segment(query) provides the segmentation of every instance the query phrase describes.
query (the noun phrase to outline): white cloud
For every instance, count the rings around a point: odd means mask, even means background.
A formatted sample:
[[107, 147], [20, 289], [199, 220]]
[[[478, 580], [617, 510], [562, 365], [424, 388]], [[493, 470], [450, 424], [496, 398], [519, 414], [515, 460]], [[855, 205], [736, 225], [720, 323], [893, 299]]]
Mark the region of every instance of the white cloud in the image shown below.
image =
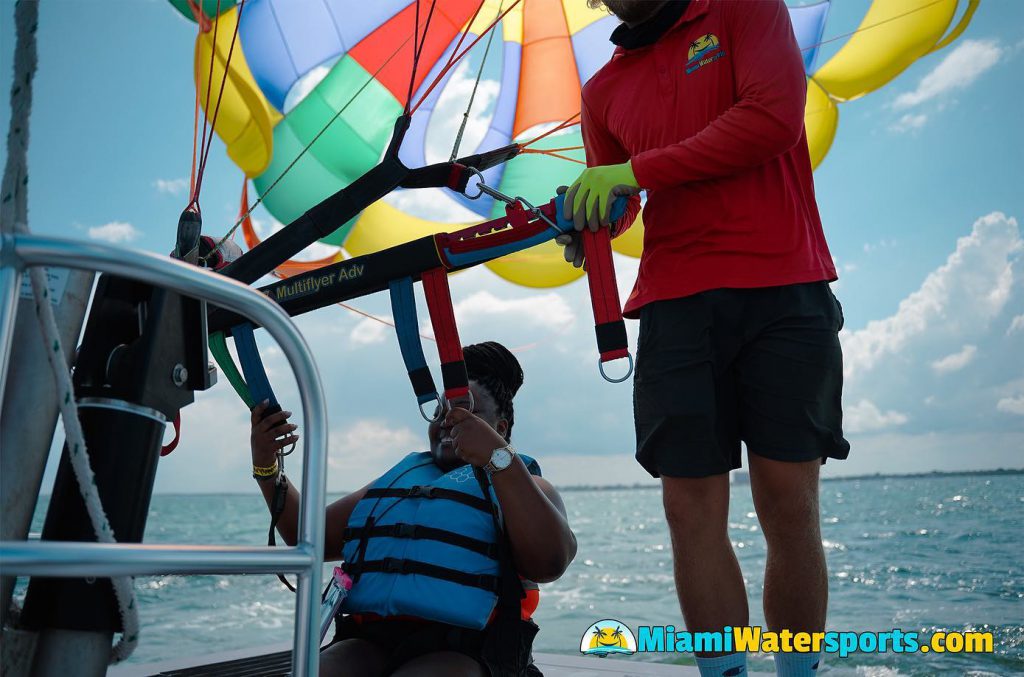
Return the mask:
[[383, 201], [399, 210], [423, 219], [458, 225], [477, 223], [482, 222], [484, 218], [456, 201], [444, 189], [436, 188], [425, 189], [395, 190], [384, 197]]
[[996, 409], [1001, 412], [1023, 416], [1024, 416], [1024, 395], [1020, 395], [1015, 397], [1008, 397], [1002, 398], [997, 402]]
[[896, 313], [888, 318], [870, 321], [864, 329], [842, 334], [846, 375], [859, 376], [875, 367], [884, 356], [901, 353], [913, 338], [925, 336], [956, 336], [965, 332], [983, 331], [1003, 308], [1008, 300], [1013, 280], [1012, 262], [1023, 246], [1016, 220], [999, 212], [994, 212], [975, 221], [971, 234], [958, 240], [956, 249], [943, 265], [928, 275], [920, 287], [901, 302]]
[[1007, 336], [1011, 335], [1019, 331], [1024, 330], [1024, 314], [1014, 316], [1006, 332]]
[[962, 369], [972, 362], [977, 353], [977, 348], [975, 345], [967, 344], [959, 351], [936, 360], [931, 363], [931, 367], [936, 373], [943, 374], [958, 371]]
[[[427, 164], [448, 160], [476, 82], [476, 72], [470, 68], [470, 64], [467, 60], [456, 68], [437, 101], [425, 139], [425, 153]], [[471, 114], [465, 128], [460, 145], [460, 155], [476, 148], [483, 139], [492, 119], [493, 108], [499, 93], [500, 83], [495, 79], [482, 78], [477, 86]]]
[[906, 414], [893, 410], [882, 412], [871, 400], [863, 399], [853, 405], [844, 407], [844, 433], [859, 433], [870, 432], [901, 425], [907, 422], [908, 418]]
[[306, 98], [329, 73], [337, 59], [335, 59], [327, 63], [315, 67], [296, 81], [286, 95], [283, 106], [286, 114], [292, 110], [296, 105]]
[[[390, 332], [395, 331], [386, 324], [376, 319], [370, 318], [365, 318], [355, 325], [350, 334], [350, 339], [353, 344], [360, 346], [365, 346], [385, 342]], [[388, 321], [392, 321], [391, 317], [381, 318]]]
[[183, 195], [188, 188], [189, 184], [188, 179], [182, 178], [174, 179], [156, 179], [152, 184], [158, 192], [173, 195]]
[[918, 131], [927, 123], [928, 117], [926, 114], [915, 114], [909, 113], [904, 115], [897, 121], [890, 125], [890, 130], [898, 133]]
[[139, 238], [141, 234], [131, 223], [114, 221], [101, 226], [91, 227], [88, 230], [88, 235], [91, 239], [104, 241], [116, 244], [130, 242]]
[[410, 452], [426, 449], [426, 440], [424, 434], [418, 434], [406, 427], [400, 427], [381, 419], [361, 419], [340, 430], [332, 430], [329, 437], [329, 454], [328, 465], [331, 469], [344, 472], [346, 488], [354, 489], [379, 476]]
[[895, 247], [897, 243], [895, 239], [882, 239], [873, 243], [864, 243], [862, 247], [864, 253], [871, 253], [879, 249], [885, 249]]
[[913, 107], [952, 91], [968, 87], [984, 73], [998, 63], [1006, 51], [996, 39], [964, 40], [952, 51], [929, 73], [922, 78], [915, 90], [901, 94], [892, 105], [897, 109], [905, 109]]
[[556, 292], [513, 299], [502, 299], [487, 291], [480, 291], [458, 302], [454, 306], [456, 316], [461, 324], [468, 325], [481, 322], [488, 323], [498, 318], [519, 323], [523, 322], [555, 331], [567, 328], [574, 322], [575, 314], [563, 296]]

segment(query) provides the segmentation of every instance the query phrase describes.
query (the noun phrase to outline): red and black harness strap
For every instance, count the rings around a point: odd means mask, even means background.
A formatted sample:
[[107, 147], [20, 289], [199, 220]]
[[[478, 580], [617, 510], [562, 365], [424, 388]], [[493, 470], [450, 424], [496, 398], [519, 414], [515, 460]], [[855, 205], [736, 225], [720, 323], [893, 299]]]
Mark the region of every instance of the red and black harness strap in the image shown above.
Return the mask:
[[628, 341], [617, 286], [610, 240], [610, 232], [606, 227], [595, 232], [585, 231], [583, 235], [584, 250], [588, 268], [587, 276], [595, 321], [595, 332], [601, 363], [629, 356]]
[[442, 380], [446, 399], [450, 401], [467, 397], [469, 392], [468, 385], [468, 376], [454, 314], [448, 282], [448, 273], [445, 268], [439, 267], [422, 273], [421, 278], [441, 363]]

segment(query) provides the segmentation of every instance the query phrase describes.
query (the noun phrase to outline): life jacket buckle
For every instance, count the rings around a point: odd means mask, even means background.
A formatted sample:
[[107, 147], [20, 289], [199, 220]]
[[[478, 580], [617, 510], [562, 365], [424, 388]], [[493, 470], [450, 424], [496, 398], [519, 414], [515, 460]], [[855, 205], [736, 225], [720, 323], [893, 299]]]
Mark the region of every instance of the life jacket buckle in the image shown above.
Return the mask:
[[417, 525], [404, 523], [396, 524], [396, 536], [400, 538], [412, 539], [416, 538], [417, 532]]
[[388, 557], [390, 558], [384, 558], [381, 562], [382, 571], [388, 573], [404, 573], [405, 566], [405, 560], [398, 558]]
[[431, 486], [414, 485], [409, 490], [409, 496], [416, 498], [433, 498], [435, 487]]

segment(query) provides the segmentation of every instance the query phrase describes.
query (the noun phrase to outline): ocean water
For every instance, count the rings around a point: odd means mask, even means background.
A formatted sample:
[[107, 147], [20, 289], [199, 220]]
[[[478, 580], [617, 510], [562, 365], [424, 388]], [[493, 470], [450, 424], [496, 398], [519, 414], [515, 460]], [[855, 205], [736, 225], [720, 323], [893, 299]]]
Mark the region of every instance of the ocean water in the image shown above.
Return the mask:
[[[940, 630], [981, 630], [994, 632], [996, 654], [854, 654], [844, 659], [828, 657], [822, 674], [875, 676], [957, 674], [992, 675], [1024, 674], [1024, 475], [834, 480], [822, 484], [822, 531], [830, 575], [829, 630], [886, 631], [896, 628], [928, 634]], [[544, 586], [536, 619], [541, 629], [534, 646], [538, 651], [574, 654], [587, 627], [599, 619], [614, 618], [630, 625], [683, 625], [675, 593], [669, 538], [662, 511], [660, 489], [567, 491], [562, 494], [580, 546], [578, 556], [561, 580]], [[132, 662], [149, 662], [287, 642], [291, 639], [293, 596], [273, 576], [170, 576], [136, 579], [143, 633]], [[264, 544], [269, 520], [263, 499], [254, 495], [164, 495], [154, 497], [146, 535], [147, 543]], [[753, 623], [762, 624], [761, 595], [766, 548], [755, 518], [748, 486], [734, 485], [729, 530], [745, 576]], [[751, 669], [772, 671], [770, 657], [752, 656]], [[692, 664], [692, 655], [668, 655], [661, 660]], [[33, 530], [40, 531], [44, 514], [39, 509]]]

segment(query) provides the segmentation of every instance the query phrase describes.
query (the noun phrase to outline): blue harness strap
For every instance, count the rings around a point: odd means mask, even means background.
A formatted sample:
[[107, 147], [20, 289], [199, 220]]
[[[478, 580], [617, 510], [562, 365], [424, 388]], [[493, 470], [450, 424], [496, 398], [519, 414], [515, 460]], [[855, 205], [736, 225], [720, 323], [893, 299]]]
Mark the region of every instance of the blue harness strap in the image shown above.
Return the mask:
[[419, 405], [432, 401], [439, 401], [439, 396], [425, 359], [419, 335], [416, 305], [412, 278], [409, 276], [389, 281], [389, 287], [395, 326], [401, 353]]
[[254, 404], [259, 404], [265, 400], [269, 401], [270, 405], [265, 415], [269, 415], [280, 411], [280, 407], [269, 381], [257, 347], [252, 324], [244, 323], [234, 326], [231, 330], [240, 364], [243, 374]]

